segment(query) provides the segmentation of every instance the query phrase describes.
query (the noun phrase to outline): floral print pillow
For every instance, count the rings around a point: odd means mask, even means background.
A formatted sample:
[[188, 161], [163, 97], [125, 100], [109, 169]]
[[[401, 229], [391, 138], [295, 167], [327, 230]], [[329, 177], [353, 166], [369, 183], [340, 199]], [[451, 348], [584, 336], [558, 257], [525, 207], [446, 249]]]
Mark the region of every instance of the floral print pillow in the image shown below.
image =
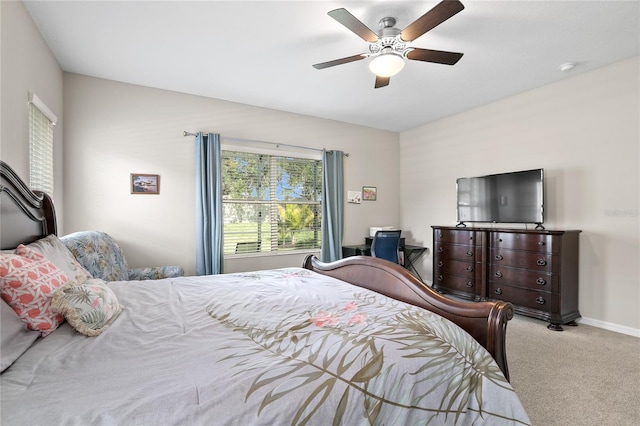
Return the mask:
[[0, 254], [0, 295], [12, 308], [29, 329], [39, 331], [43, 337], [54, 331], [63, 320], [63, 316], [52, 311], [51, 302], [54, 292], [68, 282], [67, 275], [39, 253], [26, 247], [21, 254]]
[[90, 279], [82, 283], [72, 282], [60, 289], [54, 294], [52, 304], [54, 311], [61, 313], [75, 330], [87, 336], [97, 336], [107, 329], [123, 310], [112, 290], [101, 279]]

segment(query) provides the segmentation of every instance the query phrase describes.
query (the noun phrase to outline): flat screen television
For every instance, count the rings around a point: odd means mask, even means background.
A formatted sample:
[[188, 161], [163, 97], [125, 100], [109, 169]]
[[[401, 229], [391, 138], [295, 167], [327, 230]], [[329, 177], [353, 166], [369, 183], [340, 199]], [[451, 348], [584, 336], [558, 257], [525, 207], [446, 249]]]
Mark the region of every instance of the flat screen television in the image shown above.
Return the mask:
[[467, 222], [514, 223], [532, 223], [541, 226], [544, 220], [544, 169], [529, 170], [457, 179], [457, 219], [460, 226]]

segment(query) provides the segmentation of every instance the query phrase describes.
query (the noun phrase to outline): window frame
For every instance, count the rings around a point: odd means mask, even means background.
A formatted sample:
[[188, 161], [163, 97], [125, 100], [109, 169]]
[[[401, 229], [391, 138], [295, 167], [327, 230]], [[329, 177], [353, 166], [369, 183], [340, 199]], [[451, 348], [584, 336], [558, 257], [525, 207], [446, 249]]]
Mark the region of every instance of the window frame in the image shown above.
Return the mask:
[[57, 117], [44, 103], [35, 93], [29, 93], [28, 104], [29, 150], [29, 183], [30, 189], [46, 192], [52, 197], [54, 190], [54, 127], [57, 123]]
[[[312, 229], [317, 233], [315, 239], [317, 246], [311, 247], [284, 249], [278, 246], [277, 242], [270, 250], [268, 244], [264, 244], [264, 236], [260, 242], [260, 251], [238, 253], [227, 247], [223, 250], [225, 258], [236, 258], [262, 256], [270, 256], [293, 255], [319, 252], [321, 248], [322, 226], [321, 216], [322, 212], [322, 157], [320, 151], [308, 152], [302, 152], [295, 150], [272, 149], [243, 144], [239, 145], [222, 141], [221, 154], [224, 164], [225, 153], [230, 151], [254, 155], [261, 155], [272, 157], [293, 158], [299, 160], [310, 160], [317, 161], [320, 168], [318, 183], [316, 187], [318, 194], [318, 201], [294, 200], [261, 200], [247, 199], [245, 204], [260, 204], [271, 205], [288, 204], [317, 205], [315, 216], [316, 225]], [[273, 227], [274, 219], [265, 222], [270, 229], [261, 233], [269, 233], [277, 235], [277, 229]], [[243, 204], [242, 200], [233, 200], [223, 199], [223, 213], [227, 204]], [[225, 241], [225, 246], [229, 245], [227, 240], [228, 230], [224, 228], [227, 223], [225, 214], [225, 222], [223, 226], [223, 233]], [[267, 143], [255, 142], [256, 146]], [[238, 241], [233, 240], [230, 244], [235, 245]], [[226, 173], [223, 166], [222, 174]]]

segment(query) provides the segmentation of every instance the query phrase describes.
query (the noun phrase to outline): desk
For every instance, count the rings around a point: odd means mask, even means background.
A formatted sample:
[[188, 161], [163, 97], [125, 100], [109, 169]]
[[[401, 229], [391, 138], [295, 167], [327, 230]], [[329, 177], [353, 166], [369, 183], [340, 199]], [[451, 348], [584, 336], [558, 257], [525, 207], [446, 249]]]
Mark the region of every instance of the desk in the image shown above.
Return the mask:
[[405, 245], [403, 250], [405, 254], [404, 259], [404, 264], [403, 266], [419, 278], [419, 280], [424, 282], [418, 271], [417, 271], [415, 267], [415, 263], [427, 252], [428, 248], [420, 246], [409, 245]]
[[[403, 259], [404, 261], [402, 265], [419, 279], [424, 282], [418, 271], [415, 267], [416, 262], [427, 252], [428, 248], [420, 246], [401, 244], [400, 251], [404, 253]], [[347, 257], [360, 255], [365, 256], [371, 256], [370, 244], [362, 244], [358, 245], [350, 245], [342, 246], [342, 252], [343, 258]]]
[[354, 245], [342, 246], [342, 254], [343, 258], [352, 256], [356, 256], [360, 255], [365, 256], [371, 256], [370, 246], [365, 244], [358, 245]]

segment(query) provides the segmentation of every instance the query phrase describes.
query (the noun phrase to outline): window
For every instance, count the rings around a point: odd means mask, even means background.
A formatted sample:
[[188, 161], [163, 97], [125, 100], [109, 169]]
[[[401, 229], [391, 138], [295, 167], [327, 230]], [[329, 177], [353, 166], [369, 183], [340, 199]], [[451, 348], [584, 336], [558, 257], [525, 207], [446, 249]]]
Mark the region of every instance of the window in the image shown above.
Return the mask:
[[224, 254], [259, 252], [288, 252], [296, 250], [319, 249], [321, 244], [321, 211], [322, 161], [315, 159], [310, 159], [222, 150], [223, 205], [224, 217]]
[[49, 110], [35, 94], [30, 94], [29, 111], [29, 130], [30, 152], [30, 186], [32, 190], [39, 190], [47, 193], [53, 195], [53, 127], [56, 123], [57, 119], [55, 115]]

